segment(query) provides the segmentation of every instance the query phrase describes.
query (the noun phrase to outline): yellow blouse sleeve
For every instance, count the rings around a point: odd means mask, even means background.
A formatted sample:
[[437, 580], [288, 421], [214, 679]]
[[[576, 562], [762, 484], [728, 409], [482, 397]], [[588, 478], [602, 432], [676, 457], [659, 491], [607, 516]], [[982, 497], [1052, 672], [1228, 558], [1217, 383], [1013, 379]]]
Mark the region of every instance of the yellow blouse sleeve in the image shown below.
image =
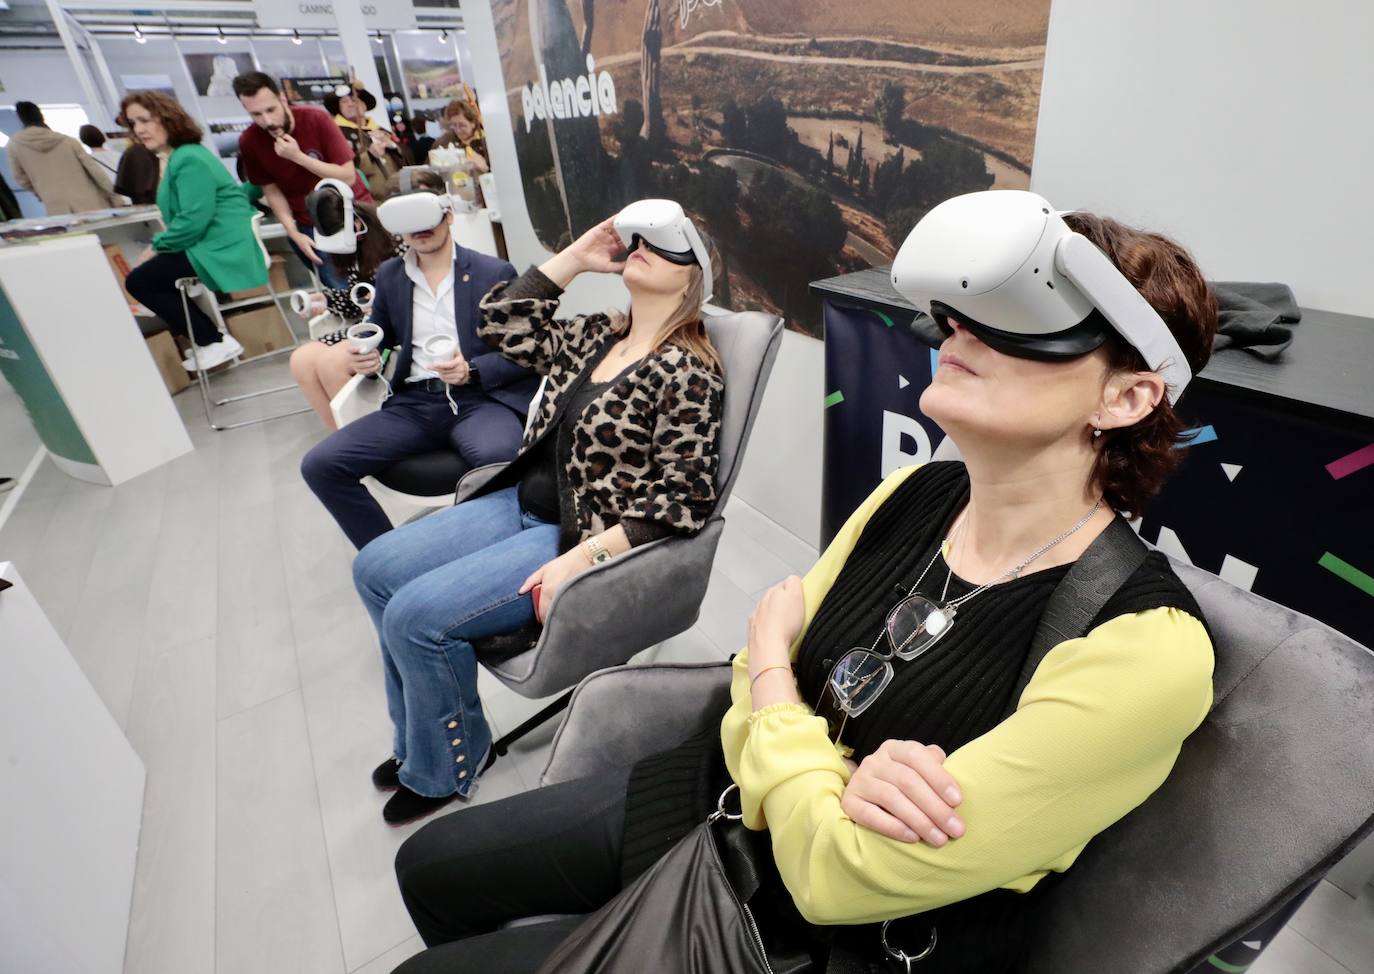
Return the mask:
[[[898, 469], [885, 478], [850, 516], [813, 567], [803, 578], [805, 612], [802, 633], [790, 648], [791, 658], [795, 660], [800, 643], [818, 608], [849, 556], [862, 531], [873, 514], [909, 476], [919, 469], [918, 465]], [[731, 705], [722, 722], [721, 736], [726, 763], [732, 780], [739, 782], [739, 758], [749, 731], [752, 703], [749, 685], [747, 647], [735, 656], [732, 664]], [[777, 707], [804, 715], [811, 714], [810, 707], [783, 703]], [[847, 771], [836, 753], [833, 766], [847, 781]], [[759, 820], [749, 826], [759, 830], [763, 824]]]
[[922, 912], [999, 887], [1024, 892], [1050, 871], [1066, 871], [1090, 839], [1140, 804], [1165, 780], [1186, 737], [1202, 722], [1211, 704], [1212, 647], [1203, 626], [1193, 616], [1170, 607], [1111, 618], [1082, 638], [1065, 641], [1047, 654], [1023, 693], [1015, 714], [949, 756], [945, 766], [964, 791], [959, 813], [968, 831], [943, 847], [896, 842], [857, 825], [841, 812], [840, 800], [847, 778], [827, 737], [824, 720], [796, 707], [770, 707], [753, 714], [732, 774], [740, 787], [748, 826], [769, 828], [778, 870], [804, 917], [817, 924], [865, 923]]

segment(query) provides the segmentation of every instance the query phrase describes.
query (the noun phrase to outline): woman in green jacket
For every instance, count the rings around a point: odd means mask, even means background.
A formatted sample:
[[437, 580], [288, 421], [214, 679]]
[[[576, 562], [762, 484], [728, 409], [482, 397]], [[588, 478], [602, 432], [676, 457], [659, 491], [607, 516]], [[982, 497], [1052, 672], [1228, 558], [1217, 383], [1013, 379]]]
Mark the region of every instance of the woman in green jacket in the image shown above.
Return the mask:
[[210, 289], [221, 292], [252, 289], [267, 283], [267, 270], [262, 250], [252, 228], [253, 209], [243, 191], [215, 155], [200, 144], [202, 130], [173, 98], [155, 91], [135, 91], [123, 97], [119, 122], [131, 130], [136, 140], [159, 157], [163, 171], [156, 198], [166, 229], [154, 237], [151, 248], [126, 280], [126, 290], [182, 335], [188, 327], [198, 353], [183, 364], [194, 372], [196, 359], [205, 370], [240, 355], [244, 349], [231, 335], [220, 333], [213, 321], [192, 301], [185, 312], [175, 284], [179, 278], [197, 276]]

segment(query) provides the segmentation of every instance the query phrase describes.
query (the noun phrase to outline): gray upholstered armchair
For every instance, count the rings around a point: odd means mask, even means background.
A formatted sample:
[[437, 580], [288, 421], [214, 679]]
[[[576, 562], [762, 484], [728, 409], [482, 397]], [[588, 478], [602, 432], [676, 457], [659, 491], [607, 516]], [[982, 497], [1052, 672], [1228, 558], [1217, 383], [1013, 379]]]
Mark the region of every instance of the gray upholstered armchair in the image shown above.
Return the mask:
[[[576, 577], [557, 593], [537, 643], [532, 648], [507, 659], [482, 663], [503, 683], [525, 697], [538, 698], [571, 688], [590, 673], [626, 662], [637, 653], [690, 628], [698, 618], [724, 522], [723, 511], [732, 490], [780, 343], [783, 323], [777, 316], [756, 312], [739, 312], [707, 317], [707, 331], [723, 362], [725, 382], [716, 505], [705, 527], [694, 536], [672, 537], [650, 542]], [[504, 755], [510, 743], [563, 709], [567, 695], [494, 744], [493, 755]], [[499, 465], [476, 469], [458, 484], [457, 499], [461, 501], [477, 485], [494, 475]]]
[[[1096, 974], [1104, 970], [1143, 974], [1190, 971], [1282, 913], [1374, 826], [1374, 653], [1317, 622], [1189, 566], [1175, 566], [1208, 618], [1216, 647], [1215, 708], [1185, 744], [1170, 778], [1142, 806], [1093, 840], [1047, 901], [1035, 934], [1029, 970], [1038, 974]], [[593, 674], [578, 687], [540, 782], [545, 785], [622, 766], [677, 743], [717, 722], [728, 703], [729, 666], [728, 665], [618, 667]]]

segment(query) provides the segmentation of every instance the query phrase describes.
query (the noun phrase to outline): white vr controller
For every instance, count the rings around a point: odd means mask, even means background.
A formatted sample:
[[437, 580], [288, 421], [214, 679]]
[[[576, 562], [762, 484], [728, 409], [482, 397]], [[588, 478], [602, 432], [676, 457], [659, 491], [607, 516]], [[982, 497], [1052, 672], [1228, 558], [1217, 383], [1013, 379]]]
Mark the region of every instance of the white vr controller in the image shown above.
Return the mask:
[[[360, 308], [367, 309], [375, 299], [375, 288], [372, 284], [365, 282], [359, 282], [350, 289], [349, 295], [352, 302]], [[292, 310], [301, 317], [309, 317], [311, 299], [311, 293], [304, 290], [296, 290], [289, 295], [289, 302]]]
[[359, 354], [366, 354], [376, 350], [380, 345], [384, 337], [382, 329], [377, 325], [371, 322], [362, 322], [351, 326], [347, 329], [346, 336], [355, 351]]
[[367, 282], [359, 282], [350, 289], [350, 298], [352, 302], [360, 308], [368, 308], [372, 303], [375, 297], [375, 287], [371, 284]]
[[302, 317], [307, 317], [310, 309], [310, 293], [304, 290], [296, 290], [291, 293], [289, 297], [290, 306], [295, 313]]
[[456, 340], [451, 335], [432, 335], [424, 341], [421, 347], [432, 362], [443, 362], [452, 360], [458, 353], [459, 349]]

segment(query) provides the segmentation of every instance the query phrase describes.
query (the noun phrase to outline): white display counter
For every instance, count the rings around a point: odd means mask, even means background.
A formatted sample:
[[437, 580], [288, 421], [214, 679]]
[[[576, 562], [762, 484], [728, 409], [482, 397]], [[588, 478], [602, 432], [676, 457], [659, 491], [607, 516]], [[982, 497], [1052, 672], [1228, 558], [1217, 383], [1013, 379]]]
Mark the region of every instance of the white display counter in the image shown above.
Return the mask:
[[81, 974], [119, 974], [123, 967], [146, 777], [145, 767], [10, 562], [0, 564], [0, 789], [0, 971]]
[[80, 233], [0, 248], [0, 370], [16, 390], [55, 465], [74, 478], [116, 486], [194, 449], [110, 266], [100, 238], [92, 233]]

